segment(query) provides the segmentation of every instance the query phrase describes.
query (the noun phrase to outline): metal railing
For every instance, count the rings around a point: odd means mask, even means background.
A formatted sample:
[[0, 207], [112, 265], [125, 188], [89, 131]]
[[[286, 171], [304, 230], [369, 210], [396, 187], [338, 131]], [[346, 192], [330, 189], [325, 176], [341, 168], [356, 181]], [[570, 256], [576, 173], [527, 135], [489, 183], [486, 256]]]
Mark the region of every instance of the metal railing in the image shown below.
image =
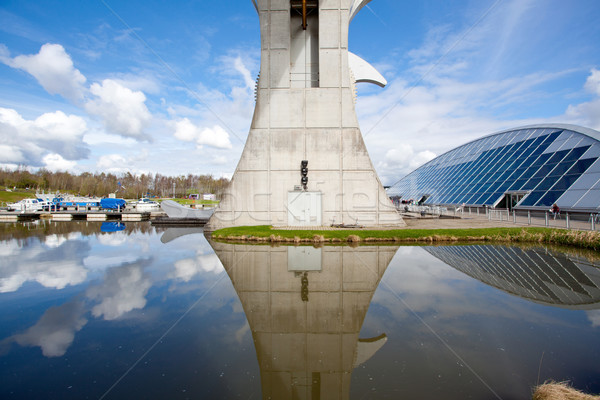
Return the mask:
[[418, 213], [422, 216], [443, 217], [441, 216], [467, 218], [485, 218], [491, 221], [498, 221], [512, 223], [516, 225], [523, 225], [582, 230], [590, 230], [595, 231], [600, 230], [600, 212], [585, 213], [579, 212], [561, 212], [554, 214], [549, 211], [496, 209], [483, 207], [462, 207], [464, 206], [453, 207], [408, 205], [400, 204], [397, 208], [402, 212]]

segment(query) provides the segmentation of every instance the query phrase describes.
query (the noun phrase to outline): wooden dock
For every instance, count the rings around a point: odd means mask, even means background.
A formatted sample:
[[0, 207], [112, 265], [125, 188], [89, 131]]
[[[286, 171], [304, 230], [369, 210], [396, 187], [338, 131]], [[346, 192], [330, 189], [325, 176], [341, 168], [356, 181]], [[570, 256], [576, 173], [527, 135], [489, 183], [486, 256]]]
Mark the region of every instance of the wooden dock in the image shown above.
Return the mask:
[[163, 212], [147, 212], [125, 211], [79, 210], [69, 210], [67, 211], [58, 211], [18, 212], [4, 211], [0, 212], [0, 222], [10, 222], [27, 221], [39, 219], [49, 219], [57, 221], [86, 220], [91, 221], [147, 221], [153, 218], [159, 218], [167, 214]]

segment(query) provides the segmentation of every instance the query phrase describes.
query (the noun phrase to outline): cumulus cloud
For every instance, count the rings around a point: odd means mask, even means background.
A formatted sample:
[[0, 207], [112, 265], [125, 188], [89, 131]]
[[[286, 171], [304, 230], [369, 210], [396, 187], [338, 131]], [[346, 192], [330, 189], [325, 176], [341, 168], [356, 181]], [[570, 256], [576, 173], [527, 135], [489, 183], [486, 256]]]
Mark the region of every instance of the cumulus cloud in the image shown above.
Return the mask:
[[0, 49], [0, 61], [11, 67], [23, 70], [32, 75], [49, 94], [57, 94], [84, 108], [86, 112], [100, 120], [108, 130], [116, 134], [138, 140], [149, 140], [148, 136], [143, 132], [151, 119], [151, 115], [145, 104], [146, 96], [138, 88], [145, 88], [152, 91], [158, 91], [157, 84], [148, 78], [133, 77], [126, 75], [119, 79], [106, 79], [101, 82], [92, 83], [89, 88], [85, 86], [86, 78], [74, 65], [72, 60], [62, 45], [48, 43], [43, 45], [37, 54], [27, 55], [21, 55], [11, 58], [5, 46]]
[[587, 79], [585, 85], [585, 89], [592, 93], [597, 94], [595, 95], [600, 96], [600, 70], [594, 69], [592, 69], [590, 75]]
[[98, 169], [109, 172], [113, 172], [115, 171], [120, 172], [123, 170], [127, 170], [128, 164], [126, 159], [122, 155], [116, 154], [110, 154], [108, 155], [104, 155], [99, 158], [96, 166]]
[[576, 105], [569, 105], [565, 113], [565, 117], [571, 122], [575, 123], [595, 129], [600, 131], [600, 71], [592, 68], [583, 88], [597, 97], [588, 102], [581, 103]]
[[113, 268], [108, 271], [102, 285], [90, 288], [87, 292], [87, 297], [101, 302], [92, 308], [92, 314], [96, 317], [102, 317], [106, 320], [113, 320], [118, 318], [130, 311], [143, 308], [146, 303], [145, 295], [152, 284], [149, 277], [144, 273], [141, 265], [127, 265], [125, 266]]
[[14, 109], [0, 108], [0, 153], [0, 163], [25, 163], [32, 166], [42, 166], [61, 169], [73, 167], [74, 163], [66, 162], [88, 157], [89, 149], [83, 142], [83, 137], [87, 130], [87, 124], [82, 118], [74, 115], [67, 115], [61, 111], [43, 114], [34, 120], [26, 120]]
[[51, 94], [58, 94], [72, 101], [80, 101], [84, 96], [85, 90], [84, 85], [87, 79], [74, 66], [70, 57], [61, 45], [48, 43], [43, 45], [38, 53], [33, 55], [21, 55], [11, 58], [6, 54], [6, 49], [0, 57], [0, 61], [14, 68], [22, 69], [32, 75], [40, 84], [43, 88]]
[[205, 145], [223, 149], [228, 149], [232, 148], [228, 133], [224, 129], [217, 125], [216, 125], [211, 128], [202, 128], [195, 125], [187, 118], [184, 118], [174, 123], [175, 132], [174, 133], [175, 138], [183, 141], [194, 142], [200, 148]]
[[49, 308], [42, 316], [36, 324], [23, 333], [15, 335], [10, 338], [22, 346], [40, 347], [44, 356], [49, 357], [59, 357], [64, 355], [74, 339], [76, 332], [80, 330], [87, 322], [84, 316], [85, 311], [82, 303], [77, 301], [73, 301], [60, 306]]
[[67, 171], [73, 168], [77, 165], [76, 161], [65, 160], [61, 155], [53, 153], [54, 154], [49, 154], [43, 157], [42, 161], [44, 162], [46, 169], [56, 171]]
[[88, 101], [85, 105], [86, 111], [91, 114], [100, 118], [105, 125], [111, 130], [123, 136], [143, 140], [148, 139], [143, 130], [148, 124], [152, 116], [145, 105], [146, 97], [141, 91], [134, 91], [124, 86], [116, 80], [106, 79], [99, 83], [93, 83], [90, 88], [90, 92], [93, 96]]

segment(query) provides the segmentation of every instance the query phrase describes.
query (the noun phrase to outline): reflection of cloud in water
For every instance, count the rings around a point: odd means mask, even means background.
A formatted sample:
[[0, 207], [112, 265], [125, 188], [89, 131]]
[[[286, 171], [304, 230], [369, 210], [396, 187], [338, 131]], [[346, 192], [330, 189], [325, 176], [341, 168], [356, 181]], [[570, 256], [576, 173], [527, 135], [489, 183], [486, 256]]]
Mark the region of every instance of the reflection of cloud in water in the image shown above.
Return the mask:
[[65, 234], [59, 235], [55, 234], [46, 236], [43, 242], [46, 247], [55, 248], [60, 246], [66, 242], [72, 240], [78, 240], [82, 235], [78, 232], [73, 232], [66, 235]]
[[125, 254], [127, 255], [104, 256], [94, 255], [87, 257], [83, 260], [83, 263], [87, 269], [101, 270], [116, 266], [133, 263], [137, 261], [139, 257], [133, 254]]
[[108, 234], [102, 234], [97, 236], [97, 239], [100, 244], [107, 246], [116, 247], [121, 246], [127, 242], [128, 238], [125, 234], [121, 233], [112, 233]]
[[88, 242], [78, 241], [67, 241], [58, 247], [44, 250], [39, 246], [30, 247], [26, 246], [21, 248], [16, 252], [8, 256], [4, 256], [2, 266], [0, 266], [0, 292], [9, 292], [16, 291], [27, 281], [35, 281], [46, 287], [62, 289], [68, 285], [74, 285], [84, 282], [87, 276], [87, 271], [83, 266], [81, 260], [88, 253], [90, 248]]
[[219, 259], [216, 254], [213, 253], [209, 254], [199, 254], [194, 258], [184, 259], [176, 261], [174, 265], [175, 269], [170, 277], [188, 282], [190, 280], [196, 275], [202, 272], [211, 272], [217, 274], [223, 271], [223, 267]]
[[[479, 302], [473, 302], [469, 295], [481, 283], [448, 266], [419, 247], [400, 247], [385, 275], [381, 289], [376, 292], [372, 303], [385, 307], [388, 313], [394, 316], [391, 320], [399, 321], [412, 320], [414, 312], [425, 318], [432, 316], [437, 319], [438, 323], [444, 323], [445, 329], [459, 335], [467, 334], [466, 328], [460, 324], [453, 322], [458, 318], [462, 318], [466, 316], [489, 315], [511, 319], [518, 314], [514, 312], [512, 303], [496, 303], [497, 296], [502, 296], [501, 292], [492, 291], [488, 295], [488, 301], [484, 308]], [[421, 323], [412, 328], [423, 331], [427, 330]], [[521, 310], [519, 315], [521, 319], [529, 311]], [[388, 318], [376, 322], [386, 326]], [[389, 330], [387, 327], [381, 327], [381, 331]], [[536, 320], [540, 320], [541, 316], [535, 315]]]
[[46, 287], [58, 289], [62, 289], [68, 285], [75, 285], [84, 282], [87, 276], [87, 270], [80, 264], [76, 261], [66, 261], [59, 264], [55, 262], [38, 262], [26, 263], [6, 268], [2, 268], [0, 282], [0, 292], [6, 293], [15, 291], [21, 287], [27, 281], [35, 281]]
[[0, 257], [6, 257], [16, 255], [19, 251], [20, 253], [20, 247], [16, 241], [1, 241], [0, 244]]
[[593, 327], [600, 327], [600, 310], [593, 310], [591, 311], [587, 311], [586, 313], [588, 318], [592, 324]]
[[73, 341], [75, 333], [85, 325], [87, 321], [83, 316], [85, 312], [82, 301], [73, 301], [57, 307], [52, 307], [47, 310], [36, 324], [23, 333], [15, 335], [11, 338], [16, 342], [22, 346], [39, 346], [44, 356], [51, 357], [56, 357], [64, 355], [66, 351]]
[[108, 270], [104, 281], [101, 285], [90, 288], [87, 292], [88, 298], [95, 300], [100, 300], [100, 304], [98, 304], [92, 308], [92, 313], [95, 317], [99, 317], [103, 316], [105, 320], [113, 320], [134, 309], [140, 309], [144, 307], [146, 303], [145, 296], [152, 284], [149, 277], [143, 271], [141, 265], [129, 265]]

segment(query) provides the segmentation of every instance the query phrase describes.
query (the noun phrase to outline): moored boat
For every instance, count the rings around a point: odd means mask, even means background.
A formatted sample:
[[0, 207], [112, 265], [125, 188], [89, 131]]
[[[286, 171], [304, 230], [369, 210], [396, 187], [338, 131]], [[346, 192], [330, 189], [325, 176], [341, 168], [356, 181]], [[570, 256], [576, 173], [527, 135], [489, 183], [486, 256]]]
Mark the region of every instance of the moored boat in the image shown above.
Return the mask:
[[193, 219], [208, 220], [212, 215], [214, 211], [214, 208], [204, 209], [199, 209], [187, 207], [180, 204], [174, 201], [170, 200], [165, 200], [161, 203], [161, 207], [165, 212], [169, 218], [178, 219]]
[[11, 203], [7, 205], [7, 210], [10, 211], [31, 212], [38, 211], [42, 211], [43, 207], [42, 203], [37, 199], [27, 198], [15, 203]]
[[160, 209], [160, 205], [158, 202], [151, 200], [147, 198], [141, 198], [140, 200], [134, 203], [133, 204], [136, 210], [139, 211], [147, 212], [152, 211], [157, 211]]

